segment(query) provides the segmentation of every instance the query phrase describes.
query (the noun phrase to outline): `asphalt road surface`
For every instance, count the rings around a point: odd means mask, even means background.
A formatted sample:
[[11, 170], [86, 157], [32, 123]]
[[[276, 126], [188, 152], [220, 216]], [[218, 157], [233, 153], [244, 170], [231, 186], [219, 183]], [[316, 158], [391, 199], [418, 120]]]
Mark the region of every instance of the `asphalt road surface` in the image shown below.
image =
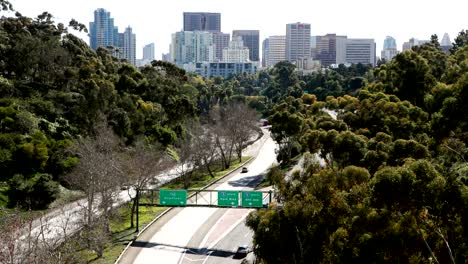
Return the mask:
[[[245, 218], [253, 209], [238, 209], [195, 207], [188, 207], [184, 208], [176, 208], [157, 221], [140, 236], [125, 253], [119, 263], [201, 263], [239, 263], [243, 260], [233, 258], [238, 245], [252, 245], [252, 233], [245, 225]], [[265, 173], [276, 161], [276, 145], [269, 135], [268, 131], [264, 130], [265, 136], [251, 146], [245, 153], [256, 158], [248, 164], [249, 171], [245, 173], [235, 172], [218, 183], [213, 189], [220, 190], [250, 190], [261, 181]]]

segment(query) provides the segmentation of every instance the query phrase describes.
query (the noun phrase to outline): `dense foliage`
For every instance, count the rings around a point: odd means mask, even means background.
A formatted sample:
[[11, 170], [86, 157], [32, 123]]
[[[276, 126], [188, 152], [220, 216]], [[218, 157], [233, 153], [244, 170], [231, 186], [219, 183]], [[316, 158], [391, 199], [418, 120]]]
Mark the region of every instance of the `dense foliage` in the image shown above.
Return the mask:
[[[261, 111], [266, 109], [265, 100], [248, 82], [247, 76], [227, 81], [220, 78], [206, 79], [189, 74], [170, 63], [158, 61], [139, 69], [112, 56], [112, 48], [100, 48], [94, 51], [83, 41], [69, 31], [86, 31], [85, 26], [72, 19], [68, 27], [54, 22], [51, 14], [45, 12], [36, 18], [26, 17], [17, 12], [13, 13], [11, 3], [2, 0], [2, 16], [0, 20], [0, 171], [0, 190], [8, 196], [8, 206], [26, 209], [44, 209], [57, 197], [59, 184], [69, 186], [64, 177], [80, 160], [68, 150], [78, 138], [96, 137], [98, 123], [104, 121], [126, 145], [130, 145], [143, 136], [147, 142], [165, 147], [175, 144], [178, 139], [185, 137], [188, 121], [208, 116], [211, 109], [233, 102], [245, 103]], [[241, 82], [245, 88], [239, 88]]]
[[[255, 232], [255, 252], [267, 263], [463, 263], [468, 259], [468, 131], [467, 123], [468, 114], [468, 46], [461, 39], [466, 38], [466, 31], [462, 31], [451, 54], [445, 54], [440, 50], [435, 37], [433, 42], [399, 54], [391, 61], [359, 77], [344, 77], [349, 84], [356, 78], [362, 78], [363, 87], [356, 92], [341, 96], [333, 95], [334, 86], [328, 86], [329, 96], [324, 98], [321, 89], [312, 90], [316, 93], [298, 96], [288, 93], [273, 106], [270, 118], [273, 137], [279, 144], [278, 160], [286, 164], [297, 154], [304, 153], [302, 168], [287, 178], [279, 167], [271, 169], [267, 176], [278, 190], [278, 204], [249, 216], [247, 223]], [[290, 92], [295, 86], [288, 86]]]
[[[0, 187], [0, 191], [7, 193], [8, 206], [26, 209], [44, 209], [56, 198], [59, 184], [68, 184], [64, 176], [75, 178], [78, 172], [68, 173], [80, 163], [80, 157], [70, 153], [70, 146], [100, 135], [98, 127], [111, 127], [119, 144], [131, 145], [140, 140], [170, 149], [179, 147], [179, 158], [183, 157], [184, 140], [188, 139], [188, 121], [199, 119], [225, 128], [195, 143], [205, 166], [213, 157], [208, 146], [216, 145], [223, 150], [225, 141], [218, 138], [239, 123], [231, 114], [233, 102], [244, 103], [269, 117], [272, 135], [279, 145], [278, 160], [287, 165], [294, 156], [303, 154], [303, 168], [286, 177], [279, 167], [272, 168], [266, 177], [278, 188], [277, 205], [250, 215], [247, 223], [255, 232], [255, 253], [268, 263], [367, 263], [384, 262], [407, 263], [464, 263], [468, 257], [468, 52], [467, 31], [462, 31], [456, 39], [450, 54], [442, 53], [434, 36], [430, 43], [399, 54], [393, 60], [373, 69], [366, 65], [341, 66], [302, 76], [289, 62], [280, 62], [273, 68], [254, 75], [239, 75], [224, 79], [219, 77], [207, 79], [191, 75], [169, 63], [158, 61], [139, 69], [112, 56], [113, 49], [101, 48], [95, 51], [69, 31], [87, 29], [74, 19], [69, 26], [54, 23], [52, 15], [46, 12], [33, 19], [13, 12], [9, 1], [0, 0], [1, 13], [9, 15], [0, 17]], [[230, 155], [242, 148], [243, 137], [232, 132], [231, 144], [226, 145]], [[199, 128], [191, 132], [194, 138], [201, 139], [207, 132]]]

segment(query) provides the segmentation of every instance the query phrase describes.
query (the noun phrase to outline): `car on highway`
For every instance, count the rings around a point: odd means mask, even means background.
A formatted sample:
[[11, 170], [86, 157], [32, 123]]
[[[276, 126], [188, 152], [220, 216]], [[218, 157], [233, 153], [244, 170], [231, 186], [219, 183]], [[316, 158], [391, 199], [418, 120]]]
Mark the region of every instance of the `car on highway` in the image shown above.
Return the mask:
[[245, 258], [249, 252], [249, 247], [246, 245], [239, 245], [237, 249], [235, 255], [234, 253], [234, 258], [237, 259]]
[[247, 173], [248, 172], [248, 168], [247, 167], [243, 167], [241, 171], [241, 173]]

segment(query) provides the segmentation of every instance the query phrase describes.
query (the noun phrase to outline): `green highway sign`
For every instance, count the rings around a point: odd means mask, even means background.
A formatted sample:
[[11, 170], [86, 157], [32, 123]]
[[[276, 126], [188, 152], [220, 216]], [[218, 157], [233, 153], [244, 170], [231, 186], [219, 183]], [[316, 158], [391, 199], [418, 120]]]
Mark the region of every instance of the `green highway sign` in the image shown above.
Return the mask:
[[218, 206], [225, 206], [232, 207], [236, 207], [239, 205], [238, 200], [239, 200], [239, 196], [238, 191], [218, 191]]
[[242, 198], [241, 203], [242, 207], [263, 207], [263, 203], [262, 202], [263, 198], [262, 196], [262, 192], [252, 191], [243, 191], [242, 194]]
[[185, 190], [161, 190], [159, 191], [160, 197], [160, 203], [161, 205], [174, 206], [186, 206], [187, 202], [187, 191]]

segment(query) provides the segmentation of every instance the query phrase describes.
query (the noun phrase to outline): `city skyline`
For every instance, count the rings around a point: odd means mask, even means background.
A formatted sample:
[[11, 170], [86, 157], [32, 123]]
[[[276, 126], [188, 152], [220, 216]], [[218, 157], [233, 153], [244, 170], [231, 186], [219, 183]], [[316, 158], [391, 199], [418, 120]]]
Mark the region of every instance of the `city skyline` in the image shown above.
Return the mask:
[[[447, 32], [452, 40], [456, 37], [459, 31], [467, 27], [463, 10], [468, 6], [465, 1], [457, 0], [446, 0], [443, 5], [430, 2], [395, 0], [383, 10], [378, 8], [373, 1], [365, 0], [314, 3], [313, 10], [320, 10], [328, 12], [311, 12], [310, 3], [302, 0], [278, 1], [268, 3], [239, 0], [234, 6], [208, 0], [189, 1], [179, 0], [150, 2], [139, 0], [133, 1], [131, 6], [120, 0], [103, 0], [98, 3], [90, 0], [84, 0], [71, 9], [67, 1], [45, 0], [40, 2], [12, 2], [15, 9], [25, 15], [35, 17], [44, 11], [48, 11], [55, 17], [55, 21], [66, 24], [73, 18], [86, 25], [93, 20], [93, 11], [99, 8], [103, 8], [110, 12], [115, 20], [115, 25], [120, 28], [126, 28], [129, 24], [137, 36], [136, 50], [138, 59], [142, 57], [142, 47], [148, 43], [155, 42], [155, 49], [156, 59], [160, 59], [162, 53], [168, 53], [172, 34], [183, 29], [183, 12], [208, 12], [221, 13], [221, 31], [227, 33], [237, 30], [252, 29], [260, 31], [260, 42], [271, 35], [285, 35], [285, 25], [289, 23], [301, 22], [311, 24], [311, 35], [325, 35], [329, 33], [334, 33], [338, 35], [346, 35], [350, 38], [374, 38], [379, 55], [386, 36], [392, 36], [396, 39], [398, 50], [402, 49], [402, 44], [411, 38], [424, 39], [429, 39], [431, 34], [437, 34], [440, 42], [443, 35]], [[89, 37], [85, 34], [80, 34], [73, 32], [82, 38], [89, 44]], [[331, 10], [335, 16], [330, 17]]]

